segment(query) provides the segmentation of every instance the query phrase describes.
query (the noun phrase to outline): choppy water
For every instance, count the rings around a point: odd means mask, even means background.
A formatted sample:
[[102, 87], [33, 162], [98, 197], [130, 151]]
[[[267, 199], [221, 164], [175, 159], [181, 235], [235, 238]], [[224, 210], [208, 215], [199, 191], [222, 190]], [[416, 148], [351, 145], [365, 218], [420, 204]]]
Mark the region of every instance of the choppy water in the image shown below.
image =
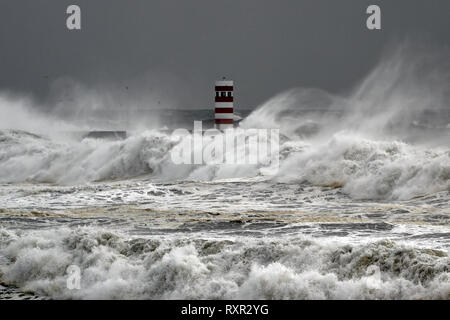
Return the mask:
[[[0, 299], [102, 298], [112, 299], [450, 299], [450, 114], [449, 71], [444, 63], [432, 64], [401, 50], [387, 58], [348, 96], [339, 97], [317, 89], [294, 89], [270, 99], [240, 122], [241, 128], [280, 128], [279, 161], [252, 165], [175, 165], [171, 159], [171, 151], [185, 139], [162, 129], [177, 123], [191, 129], [191, 119], [203, 120], [208, 111], [193, 111], [188, 120], [174, 112], [159, 127], [146, 130], [130, 130], [125, 140], [108, 140], [87, 138], [60, 132], [35, 132], [34, 128], [51, 126], [54, 120], [36, 117], [25, 128], [0, 130]], [[74, 264], [81, 269], [80, 290], [67, 288], [67, 268]], [[24, 112], [19, 118], [28, 116], [23, 107], [0, 99], [0, 106]], [[1, 121], [2, 128], [10, 124]]]

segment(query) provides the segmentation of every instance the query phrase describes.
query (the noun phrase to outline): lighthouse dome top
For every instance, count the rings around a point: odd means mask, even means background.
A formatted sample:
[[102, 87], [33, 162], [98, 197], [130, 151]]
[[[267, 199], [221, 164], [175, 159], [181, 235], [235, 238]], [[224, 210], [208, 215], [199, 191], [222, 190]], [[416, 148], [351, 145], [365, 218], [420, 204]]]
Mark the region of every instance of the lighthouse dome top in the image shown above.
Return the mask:
[[219, 80], [215, 82], [215, 85], [218, 86], [233, 86], [233, 81], [231, 80]]

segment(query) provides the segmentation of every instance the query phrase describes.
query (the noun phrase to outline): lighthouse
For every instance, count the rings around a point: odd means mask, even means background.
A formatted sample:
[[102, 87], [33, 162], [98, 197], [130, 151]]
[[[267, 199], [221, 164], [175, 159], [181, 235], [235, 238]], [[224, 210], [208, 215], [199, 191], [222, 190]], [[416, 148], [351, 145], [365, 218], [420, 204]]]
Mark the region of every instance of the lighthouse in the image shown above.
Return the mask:
[[215, 82], [215, 115], [214, 120], [215, 128], [221, 130], [233, 128], [233, 119], [234, 115], [233, 104], [233, 81], [229, 80], [225, 80], [225, 78]]

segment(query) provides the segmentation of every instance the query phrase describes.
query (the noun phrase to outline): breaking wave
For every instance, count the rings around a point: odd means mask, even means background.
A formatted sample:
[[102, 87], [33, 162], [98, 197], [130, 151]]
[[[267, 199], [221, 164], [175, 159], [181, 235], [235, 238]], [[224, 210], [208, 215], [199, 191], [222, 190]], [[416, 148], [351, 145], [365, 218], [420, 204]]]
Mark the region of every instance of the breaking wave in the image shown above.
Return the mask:
[[26, 181], [50, 183], [71, 184], [117, 179], [125, 179], [144, 175], [166, 180], [182, 179], [197, 180], [209, 180], [258, 176], [279, 182], [296, 183], [341, 187], [348, 194], [354, 198], [363, 199], [407, 199], [441, 191], [450, 190], [450, 150], [445, 148], [428, 148], [397, 141], [375, 141], [347, 133], [336, 134], [329, 140], [313, 143], [302, 140], [287, 140], [281, 143], [279, 169], [268, 174], [264, 165], [177, 165], [172, 162], [170, 153], [174, 146], [180, 143], [180, 138], [155, 131], [144, 132], [120, 141], [111, 141], [95, 139], [84, 139], [80, 141], [54, 141], [24, 132], [10, 131], [0, 131], [0, 181], [9, 183]]
[[28, 181], [58, 183], [83, 183], [93, 181], [116, 179], [125, 179], [130, 177], [152, 173], [164, 159], [168, 156], [168, 152], [174, 143], [168, 136], [146, 132], [129, 138], [124, 141], [111, 141], [87, 138], [80, 141], [70, 139], [66, 141], [56, 141], [24, 132], [7, 130], [0, 132], [0, 181], [5, 182], [15, 182]]
[[354, 198], [363, 199], [409, 199], [414, 197], [445, 190], [450, 190], [450, 150], [445, 148], [441, 149], [429, 149], [422, 147], [415, 147], [402, 142], [394, 141], [372, 141], [349, 134], [335, 134], [329, 141], [304, 148], [303, 151], [290, 154], [286, 160], [281, 163], [280, 170], [275, 179], [284, 182], [307, 182], [316, 185], [343, 187], [343, 191]]
[[[177, 238], [134, 238], [90, 227], [72, 229], [63, 228], [45, 231], [1, 231], [0, 252], [3, 262], [0, 266], [0, 281], [5, 285], [19, 286], [23, 290], [51, 298], [114, 299], [450, 299], [450, 261], [446, 252], [416, 248], [389, 241], [370, 242], [363, 244], [348, 244], [332, 240], [317, 240], [300, 237], [281, 239], [259, 239], [237, 238], [232, 241], [227, 239]], [[67, 268], [73, 264], [81, 269], [81, 290], [67, 290]]]

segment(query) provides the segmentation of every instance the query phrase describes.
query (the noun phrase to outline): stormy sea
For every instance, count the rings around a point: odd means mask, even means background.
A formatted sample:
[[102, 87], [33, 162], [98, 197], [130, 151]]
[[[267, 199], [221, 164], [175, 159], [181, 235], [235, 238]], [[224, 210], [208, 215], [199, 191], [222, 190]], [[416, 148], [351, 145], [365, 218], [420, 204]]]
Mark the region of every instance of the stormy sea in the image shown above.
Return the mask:
[[[333, 94], [319, 88], [295, 88], [284, 91], [250, 111], [239, 107], [239, 82], [236, 78], [236, 128], [231, 130], [235, 136], [241, 135], [239, 129], [279, 129], [277, 159], [269, 158], [257, 164], [175, 164], [171, 152], [189, 136], [173, 134], [175, 128], [192, 128], [194, 120], [208, 122], [213, 116], [213, 88], [210, 108], [186, 110], [156, 109], [104, 113], [81, 110], [73, 122], [57, 111], [45, 114], [34, 111], [31, 100], [1, 94], [0, 102], [0, 299], [450, 299], [450, 60], [447, 53], [433, 54], [413, 51], [407, 46], [386, 53], [375, 67], [348, 92]], [[69, 270], [74, 265], [79, 269], [79, 287], [68, 287]], [[238, 147], [248, 151], [248, 143], [265, 144], [267, 140], [235, 139]], [[88, 133], [96, 130], [123, 130], [127, 133], [114, 136]], [[88, 100], [79, 89], [73, 103]], [[201, 148], [208, 148], [208, 139]]]

